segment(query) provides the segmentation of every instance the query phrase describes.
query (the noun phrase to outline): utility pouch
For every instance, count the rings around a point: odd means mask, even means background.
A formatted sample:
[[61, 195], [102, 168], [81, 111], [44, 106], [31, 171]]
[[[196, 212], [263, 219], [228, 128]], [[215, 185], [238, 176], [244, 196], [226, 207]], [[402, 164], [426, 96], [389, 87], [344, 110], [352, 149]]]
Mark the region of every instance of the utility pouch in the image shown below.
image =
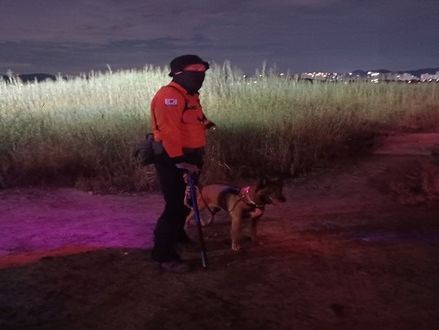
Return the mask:
[[160, 155], [164, 153], [164, 148], [162, 142], [160, 142], [153, 140], [152, 145], [154, 155]]
[[148, 133], [140, 142], [138, 142], [133, 153], [133, 156], [137, 161], [140, 165], [149, 165], [154, 163], [154, 154], [155, 156], [154, 148], [154, 144], [156, 144], [154, 140], [154, 137], [152, 133]]

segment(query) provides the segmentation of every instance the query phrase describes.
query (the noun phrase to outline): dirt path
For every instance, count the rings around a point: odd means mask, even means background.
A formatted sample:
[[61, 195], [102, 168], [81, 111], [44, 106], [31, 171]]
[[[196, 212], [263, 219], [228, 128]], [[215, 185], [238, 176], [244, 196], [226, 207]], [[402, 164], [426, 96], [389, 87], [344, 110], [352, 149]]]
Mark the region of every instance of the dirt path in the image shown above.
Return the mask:
[[0, 242], [0, 268], [17, 261], [35, 260], [35, 257], [79, 250], [83, 251], [113, 247], [140, 248], [151, 246], [153, 225], [161, 210], [162, 204], [162, 198], [159, 194], [123, 195], [96, 195], [68, 188], [29, 188], [25, 189], [15, 189], [0, 191], [0, 232], [5, 233], [5, 237]]
[[[203, 327], [213, 329], [436, 329], [439, 319], [439, 204], [434, 192], [425, 179], [435, 168], [431, 162], [430, 150], [439, 140], [439, 133], [390, 136], [384, 144], [370, 157], [317, 173], [288, 185], [286, 192], [288, 202], [278, 208], [268, 207], [261, 228], [263, 246], [252, 246], [248, 241], [242, 253], [234, 254], [229, 249], [227, 218], [221, 218], [212, 226], [205, 228], [210, 266], [208, 271], [197, 270], [191, 274], [177, 275], [161, 273], [148, 257], [154, 223], [162, 208], [161, 196], [156, 194], [126, 195], [94, 195], [70, 189], [44, 188], [13, 189], [0, 191], [0, 290], [0, 329], [199, 329]], [[182, 247], [182, 255], [199, 265], [198, 251]]]

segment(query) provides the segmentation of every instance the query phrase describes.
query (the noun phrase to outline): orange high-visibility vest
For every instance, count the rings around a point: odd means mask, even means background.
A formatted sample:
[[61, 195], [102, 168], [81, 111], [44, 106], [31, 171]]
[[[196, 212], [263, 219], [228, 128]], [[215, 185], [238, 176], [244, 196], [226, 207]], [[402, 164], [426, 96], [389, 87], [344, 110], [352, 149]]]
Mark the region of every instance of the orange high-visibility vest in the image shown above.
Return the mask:
[[201, 148], [205, 146], [206, 138], [205, 128], [203, 121], [205, 117], [199, 99], [199, 94], [189, 95], [185, 89], [175, 82], [171, 83], [163, 87], [156, 93], [151, 102], [151, 123], [155, 141], [161, 141], [166, 152], [171, 158], [183, 156], [183, 148]]

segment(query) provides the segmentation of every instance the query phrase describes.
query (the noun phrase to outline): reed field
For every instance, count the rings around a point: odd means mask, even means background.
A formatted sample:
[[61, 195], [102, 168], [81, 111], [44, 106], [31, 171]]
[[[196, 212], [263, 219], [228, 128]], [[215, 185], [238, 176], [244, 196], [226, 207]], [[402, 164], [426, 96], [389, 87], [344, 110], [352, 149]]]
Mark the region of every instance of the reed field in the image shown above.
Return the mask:
[[[341, 159], [355, 152], [366, 152], [373, 138], [384, 131], [400, 127], [413, 130], [433, 127], [439, 120], [439, 84], [428, 84], [314, 83], [299, 82], [279, 76], [271, 72], [260, 72], [251, 78], [244, 78], [241, 73], [226, 63], [210, 69], [200, 95], [205, 114], [219, 127], [214, 131], [209, 131], [206, 161], [202, 178], [204, 182], [226, 181], [240, 176], [256, 177], [262, 174], [294, 176], [300, 175], [316, 167], [324, 166], [328, 160]], [[114, 191], [156, 189], [156, 184], [153, 166], [140, 167], [132, 156], [134, 145], [149, 129], [149, 102], [159, 87], [169, 82], [166, 68], [146, 67], [142, 70], [96, 73], [68, 80], [30, 84], [7, 84], [0, 81], [0, 187], [45, 183], [76, 186], [82, 189]]]

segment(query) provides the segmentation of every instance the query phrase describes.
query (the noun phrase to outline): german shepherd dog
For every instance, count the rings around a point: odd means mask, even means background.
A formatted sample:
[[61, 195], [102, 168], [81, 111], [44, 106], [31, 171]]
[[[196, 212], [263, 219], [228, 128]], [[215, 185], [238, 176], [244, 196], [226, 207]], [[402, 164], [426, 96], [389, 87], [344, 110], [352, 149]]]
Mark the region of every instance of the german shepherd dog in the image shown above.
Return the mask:
[[[223, 210], [229, 214], [231, 219], [231, 249], [234, 251], [240, 251], [240, 246], [239, 242], [241, 235], [241, 228], [244, 220], [251, 220], [251, 240], [257, 243], [257, 228], [259, 220], [264, 213], [265, 205], [281, 203], [287, 201], [283, 194], [283, 181], [280, 179], [270, 179], [264, 178], [259, 180], [256, 184], [241, 188], [220, 184], [215, 184], [207, 185], [200, 189], [197, 200], [200, 211], [206, 209], [210, 212], [210, 218], [205, 221], [202, 220], [203, 227], [213, 222], [214, 216], [218, 211]], [[187, 218], [186, 224], [189, 225], [194, 216], [192, 211]]]

